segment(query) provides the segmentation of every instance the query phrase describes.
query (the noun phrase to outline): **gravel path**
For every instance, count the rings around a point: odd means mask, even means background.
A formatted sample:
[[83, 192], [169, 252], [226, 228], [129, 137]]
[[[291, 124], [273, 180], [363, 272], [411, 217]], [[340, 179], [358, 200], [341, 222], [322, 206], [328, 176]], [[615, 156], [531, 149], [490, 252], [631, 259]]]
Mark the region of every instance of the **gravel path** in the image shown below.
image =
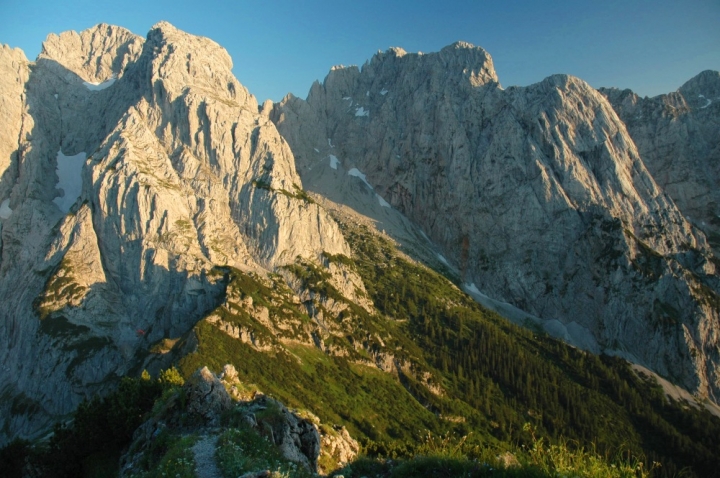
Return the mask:
[[192, 448], [194, 455], [197, 478], [222, 478], [222, 475], [215, 462], [215, 455], [217, 435], [201, 436]]

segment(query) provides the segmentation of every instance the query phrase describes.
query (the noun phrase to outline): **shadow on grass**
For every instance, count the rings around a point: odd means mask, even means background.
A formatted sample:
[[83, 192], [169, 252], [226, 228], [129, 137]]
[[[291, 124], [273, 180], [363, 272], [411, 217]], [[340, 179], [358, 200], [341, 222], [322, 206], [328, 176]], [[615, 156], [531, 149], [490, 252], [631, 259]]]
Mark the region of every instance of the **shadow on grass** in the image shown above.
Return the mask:
[[504, 468], [494, 464], [483, 463], [471, 460], [441, 457], [417, 457], [409, 460], [377, 460], [369, 458], [360, 458], [344, 468], [335, 472], [331, 476], [341, 476], [345, 478], [376, 477], [398, 478], [421, 477], [453, 478], [466, 477], [470, 478], [481, 477], [508, 478], [550, 478], [557, 475], [549, 474], [531, 466], [519, 466]]

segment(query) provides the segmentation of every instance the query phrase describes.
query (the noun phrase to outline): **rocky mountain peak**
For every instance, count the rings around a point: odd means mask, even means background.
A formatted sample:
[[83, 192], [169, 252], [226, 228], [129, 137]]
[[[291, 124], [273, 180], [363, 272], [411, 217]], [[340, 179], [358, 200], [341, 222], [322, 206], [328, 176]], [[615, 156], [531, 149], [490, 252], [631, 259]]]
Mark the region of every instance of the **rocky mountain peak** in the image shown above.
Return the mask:
[[677, 91], [650, 98], [642, 98], [629, 89], [603, 88], [599, 91], [606, 97], [627, 129], [644, 163], [659, 186], [669, 194], [688, 220], [696, 227], [703, 231], [714, 250], [720, 252], [720, 190], [717, 186], [720, 179], [718, 139], [720, 135], [720, 118], [718, 114], [720, 102], [720, 72], [708, 70], [702, 72], [686, 82]]
[[[403, 48], [399, 47], [390, 47], [387, 51], [386, 53], [392, 55], [396, 57], [401, 57], [406, 55], [407, 53]], [[379, 54], [383, 54], [380, 50]]]
[[53, 60], [75, 73], [89, 83], [98, 84], [123, 75], [126, 67], [137, 59], [141, 52], [144, 39], [121, 27], [102, 23], [78, 33], [74, 31], [63, 32], [59, 35], [49, 34], [43, 45], [38, 60], [42, 59]]
[[[227, 51], [215, 42], [207, 38], [188, 34], [163, 21], [153, 26], [148, 35], [148, 55], [152, 58], [150, 67], [151, 83], [160, 102], [166, 101], [170, 102], [182, 94], [189, 88], [196, 88], [211, 96], [247, 108], [252, 111], [257, 111], [257, 100], [237, 81], [232, 72], [233, 63]], [[158, 90], [157, 80], [161, 81], [163, 89]], [[167, 99], [162, 95], [168, 95]]]
[[[206, 311], [216, 306], [224, 291], [224, 266], [266, 274], [301, 257], [317, 261], [323, 252], [349, 254], [349, 249], [337, 224], [303, 190], [291, 150], [267, 116], [260, 115], [255, 98], [234, 78], [229, 54], [215, 42], [180, 31], [165, 21], [154, 26], [145, 40], [121, 28], [102, 24], [80, 33], [70, 32], [49, 36], [33, 69], [9, 48], [0, 52], [1, 87], [0, 144], [0, 269], [0, 361], [9, 366], [0, 371], [0, 380], [28, 359], [27, 353], [44, 357], [31, 372], [9, 385], [11, 394], [22, 393], [39, 403], [37, 417], [67, 413], [89, 392], [112, 387], [114, 379], [143, 356], [152, 340], [184, 334]], [[72, 367], [60, 352], [48, 355], [39, 351], [67, 339], [75, 343], [103, 343], [76, 353]], [[42, 324], [54, 324], [75, 332], [59, 338]], [[38, 425], [19, 419], [14, 429], [35, 429]], [[49, 394], [63, 398], [55, 401], [46, 399]]]
[[[10, 199], [8, 197], [11, 187], [9, 178], [17, 174], [17, 170], [11, 166], [17, 164], [17, 143], [21, 128], [21, 124], [16, 119], [22, 116], [24, 88], [29, 75], [29, 63], [23, 51], [18, 48], [12, 48], [7, 45], [0, 45], [0, 202], [7, 200], [6, 207], [0, 218], [5, 219], [9, 218]], [[0, 237], [0, 248], [3, 242]], [[0, 222], [0, 233], [2, 227]]]
[[441, 51], [455, 50], [460, 49], [475, 49], [477, 48], [484, 51], [481, 47], [477, 47], [471, 43], [463, 41], [457, 41], [453, 43], [442, 48]]
[[[184, 33], [165, 21], [154, 26], [145, 40], [121, 28], [102, 24], [82, 32], [50, 35], [32, 69], [19, 51], [0, 50], [0, 304], [0, 385], [0, 395], [22, 399], [34, 412], [0, 423], [0, 433], [33, 435], [52, 417], [67, 413], [86, 396], [112, 388], [116, 378], [142, 365], [152, 344], [184, 336], [204, 317], [224, 303], [231, 282], [272, 280], [273, 287], [288, 285], [287, 307], [304, 304], [303, 320], [337, 316], [342, 310], [327, 300], [319, 310], [303, 282], [289, 276], [290, 267], [302, 264], [305, 276], [336, 280], [351, 301], [371, 310], [362, 282], [351, 269], [331, 266], [329, 256], [352, 255], [345, 233], [324, 206], [331, 201], [365, 201], [430, 248], [475, 297], [495, 300], [553, 327], [553, 334], [593, 351], [623, 354], [709, 398], [720, 394], [720, 375], [717, 371], [717, 271], [704, 239], [684, 215], [692, 200], [707, 220], [717, 213], [717, 179], [692, 162], [718, 164], [715, 93], [708, 93], [706, 105], [688, 102], [681, 91], [645, 104], [628, 92], [634, 109], [623, 112], [585, 82], [569, 75], [554, 75], [530, 87], [501, 89], [489, 53], [466, 42], [457, 42], [433, 54], [407, 53], [398, 47], [376, 55], [366, 65], [333, 68], [322, 83], [313, 84], [306, 102], [289, 94], [281, 103], [262, 107], [233, 75], [230, 55], [213, 40]], [[684, 203], [689, 187], [673, 190], [661, 167], [652, 171], [646, 164], [670, 139], [683, 147], [671, 159], [685, 157], [706, 193]], [[710, 71], [682, 88], [699, 98], [712, 89], [717, 75]], [[646, 144], [632, 124], [646, 124], [648, 115], [657, 125]], [[218, 315], [216, 322], [241, 338], [243, 323], [230, 324]], [[0, 418], [11, 415], [12, 400], [0, 401]], [[690, 136], [683, 132], [685, 118], [693, 118]], [[306, 193], [305, 188], [327, 196], [329, 200]]]
[[720, 103], [720, 71], [705, 70], [689, 80], [678, 89], [678, 92], [682, 94], [690, 104], [699, 108], [704, 109], [715, 103]]
[[459, 41], [445, 47], [438, 52], [428, 53], [407, 53], [404, 49], [396, 47], [391, 48], [384, 52], [378, 52], [363, 69], [368, 68], [372, 70], [394, 68], [407, 68], [410, 64], [416, 69], [422, 70], [425, 75], [438, 76], [441, 72], [446, 81], [450, 81], [454, 84], [469, 82], [474, 88], [489, 83], [499, 83], [491, 57], [483, 48], [475, 46], [467, 42]]
[[18, 47], [14, 48], [7, 44], [0, 44], [0, 51], [3, 56], [8, 56], [13, 58], [17, 61], [27, 61], [27, 58], [23, 50]]

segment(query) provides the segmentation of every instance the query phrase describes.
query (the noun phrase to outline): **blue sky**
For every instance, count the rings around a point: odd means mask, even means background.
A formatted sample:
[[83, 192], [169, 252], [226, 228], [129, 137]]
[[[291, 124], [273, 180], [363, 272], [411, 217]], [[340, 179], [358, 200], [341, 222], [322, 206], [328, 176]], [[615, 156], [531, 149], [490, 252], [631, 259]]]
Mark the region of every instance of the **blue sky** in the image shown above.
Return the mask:
[[460, 39], [483, 47], [492, 55], [502, 86], [529, 85], [555, 73], [569, 73], [588, 81], [593, 87], [608, 86], [630, 88], [642, 95], [652, 96], [674, 90], [704, 69], [720, 70], [720, 0], [615, 0], [593, 1], [579, 0], [433, 1], [419, 0], [313, 1], [184, 1], [120, 0], [112, 2], [77, 0], [72, 1], [0, 0], [0, 42], [22, 48], [31, 61], [35, 59], [48, 32], [79, 31], [102, 22], [123, 26], [144, 37], [153, 24], [163, 19], [190, 33], [210, 37], [228, 50], [233, 59], [235, 76], [261, 101], [268, 98], [278, 101], [289, 91], [304, 99], [314, 79], [322, 80], [333, 64], [361, 65], [377, 51], [397, 45], [410, 52], [431, 52]]

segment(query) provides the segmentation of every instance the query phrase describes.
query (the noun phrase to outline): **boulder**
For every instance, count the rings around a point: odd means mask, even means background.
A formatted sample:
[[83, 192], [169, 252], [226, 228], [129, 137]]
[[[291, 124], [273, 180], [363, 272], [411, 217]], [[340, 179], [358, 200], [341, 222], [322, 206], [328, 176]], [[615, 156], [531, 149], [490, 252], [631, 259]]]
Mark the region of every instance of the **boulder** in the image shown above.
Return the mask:
[[222, 413], [230, 409], [232, 405], [231, 399], [223, 384], [206, 366], [194, 373], [186, 383], [184, 387], [187, 401], [187, 413], [191, 419], [198, 419], [209, 426], [214, 426], [219, 424]]

